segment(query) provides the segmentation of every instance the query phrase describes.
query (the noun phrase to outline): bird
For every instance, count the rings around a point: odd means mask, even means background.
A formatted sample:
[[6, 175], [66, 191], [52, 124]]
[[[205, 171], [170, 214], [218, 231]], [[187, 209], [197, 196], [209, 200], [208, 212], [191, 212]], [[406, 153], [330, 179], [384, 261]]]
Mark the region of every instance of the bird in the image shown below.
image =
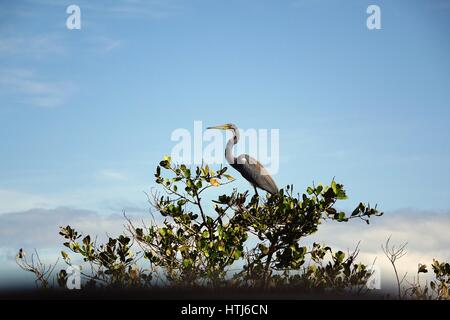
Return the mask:
[[256, 196], [258, 194], [257, 188], [261, 189], [272, 195], [277, 194], [279, 190], [275, 182], [266, 169], [261, 163], [247, 154], [244, 154], [234, 157], [232, 149], [238, 142], [240, 138], [239, 130], [236, 125], [230, 123], [218, 126], [208, 127], [207, 129], [231, 130], [234, 136], [230, 138], [226, 146], [225, 153], [225, 157], [228, 163], [242, 175], [254, 188]]

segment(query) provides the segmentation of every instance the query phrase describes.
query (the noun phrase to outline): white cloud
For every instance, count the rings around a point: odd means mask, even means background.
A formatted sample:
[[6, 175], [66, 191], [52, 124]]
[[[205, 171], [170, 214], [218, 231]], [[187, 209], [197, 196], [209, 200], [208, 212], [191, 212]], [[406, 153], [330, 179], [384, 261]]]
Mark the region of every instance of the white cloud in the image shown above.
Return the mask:
[[[336, 250], [352, 251], [360, 241], [360, 250], [359, 261], [370, 265], [376, 257], [376, 264], [381, 268], [383, 288], [390, 288], [395, 280], [392, 268], [382, 252], [381, 247], [390, 235], [394, 245], [408, 242], [407, 255], [398, 262], [398, 267], [400, 274], [408, 272], [407, 279], [411, 281], [417, 270], [418, 263], [430, 264], [434, 258], [443, 261], [450, 261], [450, 238], [447, 233], [450, 228], [450, 212], [441, 212], [404, 210], [388, 213], [384, 216], [373, 219], [370, 225], [358, 220], [352, 221], [347, 223], [327, 222], [320, 226], [318, 232], [304, 241], [304, 245], [309, 245], [313, 242], [325, 243]], [[85, 234], [98, 235], [100, 239], [104, 239], [106, 235], [117, 236], [124, 231], [125, 220], [121, 214], [101, 215], [94, 211], [65, 207], [59, 207], [52, 209], [34, 209], [18, 212], [7, 213], [0, 215], [0, 260], [5, 260], [10, 267], [16, 251], [22, 247], [29, 251], [36, 248], [43, 252], [59, 252], [61, 247], [62, 239], [58, 234], [59, 226], [71, 225]], [[139, 208], [127, 210], [127, 214], [137, 223], [143, 220], [149, 221], [150, 215]], [[430, 273], [422, 279], [432, 276]]]
[[1, 205], [0, 210], [0, 214], [7, 212], [20, 211], [27, 210], [31, 208], [48, 208], [52, 204], [51, 200], [43, 196], [12, 190], [0, 189], [0, 201]]
[[48, 108], [55, 107], [62, 105], [68, 100], [75, 90], [74, 85], [66, 81], [59, 82], [43, 80], [36, 75], [31, 70], [19, 69], [4, 69], [0, 71], [0, 96], [7, 97], [11, 99], [14, 103], [26, 104], [38, 107]]
[[[148, 191], [148, 185], [144, 182], [137, 182], [135, 178], [131, 178], [127, 173], [110, 170], [99, 170], [101, 171], [93, 172], [86, 176], [87, 182], [83, 183], [77, 187], [63, 188], [50, 191], [39, 190], [35, 181], [29, 184], [33, 187], [33, 191], [27, 191], [20, 189], [8, 188], [8, 183], [23, 183], [22, 179], [18, 182], [13, 179], [3, 181], [3, 186], [0, 186], [0, 202], [2, 205], [0, 208], [0, 214], [18, 211], [23, 211], [38, 208], [51, 209], [57, 207], [82, 207], [91, 209], [104, 214], [109, 214], [120, 213], [125, 210], [128, 213], [138, 213], [148, 212], [149, 207], [146, 196], [143, 192]], [[59, 183], [51, 179], [49, 183]], [[37, 176], [37, 180], [46, 178]]]
[[109, 52], [115, 49], [120, 47], [122, 42], [119, 40], [106, 37], [98, 37], [94, 39], [94, 40], [99, 47], [98, 51], [105, 53]]
[[121, 214], [101, 215], [94, 211], [67, 207], [58, 207], [53, 209], [40, 209], [38, 208], [24, 211], [7, 213], [0, 215], [0, 246], [3, 250], [12, 249], [17, 250], [21, 247], [29, 249], [38, 248], [46, 249], [51, 247], [56, 248], [62, 243], [62, 237], [58, 234], [60, 226], [70, 225], [85, 234], [89, 234], [103, 238], [107, 235], [116, 236], [124, 232], [125, 219]]
[[29, 274], [19, 269], [15, 262], [15, 257], [19, 249], [23, 248], [29, 257], [33, 252], [35, 248], [38, 252], [42, 261], [47, 264], [54, 263], [60, 255], [60, 252], [63, 248], [62, 244], [64, 240], [59, 234], [59, 227], [62, 226], [70, 225], [84, 234], [91, 234], [93, 237], [98, 236], [98, 241], [103, 241], [109, 236], [115, 237], [123, 232], [125, 221], [122, 215], [106, 215], [102, 216], [94, 211], [64, 207], [58, 207], [54, 209], [33, 209], [25, 211], [8, 213], [0, 215], [0, 288], [11, 286], [32, 285], [34, 280]]
[[[74, 52], [79, 52], [79, 48], [87, 48], [86, 52], [94, 55], [107, 53], [121, 46], [122, 41], [109, 36], [94, 33], [78, 38], [77, 42], [67, 41], [68, 31], [45, 34], [40, 34], [29, 36], [24, 36], [12, 32], [7, 36], [0, 36], [0, 57], [24, 57], [33, 60], [53, 59], [56, 57], [68, 58], [74, 55]], [[84, 21], [82, 26], [87, 27]]]
[[369, 225], [361, 221], [353, 221], [346, 223], [328, 222], [319, 227], [319, 231], [310, 239], [308, 239], [308, 243], [314, 241], [328, 244], [332, 247], [345, 251], [352, 250], [360, 242], [360, 261], [370, 265], [376, 258], [376, 264], [382, 269], [382, 280], [385, 285], [391, 284], [395, 281], [392, 267], [380, 248], [390, 236], [392, 245], [400, 245], [407, 242], [407, 255], [399, 261], [397, 266], [400, 274], [408, 273], [409, 281], [416, 273], [419, 262], [430, 265], [434, 258], [443, 261], [450, 261], [450, 238], [448, 230], [450, 230], [450, 212], [421, 211], [404, 209], [388, 213], [381, 217], [374, 217]]
[[104, 170], [99, 171], [97, 175], [98, 178], [102, 180], [125, 181], [126, 180], [128, 180], [128, 176], [124, 173], [118, 171], [106, 169], [102, 169]]
[[27, 37], [19, 36], [13, 36], [0, 38], [0, 56], [5, 55], [20, 55], [24, 54], [36, 58], [40, 58], [56, 54], [64, 54], [67, 52], [63, 43], [62, 37], [52, 34], [44, 34]]

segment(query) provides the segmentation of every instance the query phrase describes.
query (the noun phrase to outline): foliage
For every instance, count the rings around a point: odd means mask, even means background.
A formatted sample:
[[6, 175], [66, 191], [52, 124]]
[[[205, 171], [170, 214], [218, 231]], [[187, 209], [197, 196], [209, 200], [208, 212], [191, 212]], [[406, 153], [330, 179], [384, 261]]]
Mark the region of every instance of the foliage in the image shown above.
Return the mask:
[[418, 268], [416, 281], [407, 289], [406, 289], [404, 294], [414, 299], [425, 300], [450, 300], [449, 288], [450, 284], [450, 264], [445, 262], [440, 262], [434, 259], [431, 266], [434, 273], [434, 280], [424, 285], [422, 285], [419, 278], [421, 273], [428, 273], [428, 269], [426, 265], [422, 264], [419, 264]]
[[[314, 243], [312, 249], [309, 254], [313, 263], [303, 268], [302, 271], [292, 275], [286, 271], [280, 276], [276, 275], [272, 278], [276, 286], [288, 286], [301, 289], [303, 291], [324, 291], [331, 290], [336, 293], [337, 292], [355, 291], [359, 293], [367, 291], [366, 284], [372, 274], [370, 270], [366, 265], [359, 263], [354, 263], [359, 251], [357, 250], [347, 256], [344, 252], [340, 251], [335, 252], [329, 247]], [[329, 259], [323, 259], [328, 255]]]
[[[308, 188], [306, 194], [294, 196], [293, 187], [289, 186], [275, 195], [269, 195], [262, 203], [257, 195], [250, 198], [248, 192], [240, 193], [235, 190], [229, 195], [221, 195], [214, 202], [214, 215], [207, 215], [203, 207], [202, 196], [205, 190], [233, 181], [232, 177], [226, 174], [226, 168], [221, 168], [216, 172], [207, 166], [197, 167], [194, 173], [184, 165], [172, 164], [170, 158], [166, 157], [156, 169], [156, 182], [162, 186], [166, 192], [165, 196], [154, 195], [152, 203], [165, 219], [163, 226], [153, 225], [147, 228], [135, 228], [131, 222], [128, 229], [144, 251], [145, 255], [154, 266], [163, 267], [168, 281], [175, 283], [217, 286], [225, 282], [227, 273], [237, 260], [245, 260], [242, 271], [234, 273], [235, 282], [252, 286], [258, 285], [269, 286], [272, 274], [277, 271], [300, 270], [309, 256], [318, 259], [324, 259], [325, 255], [318, 253], [318, 246], [310, 250], [300, 244], [301, 240], [317, 231], [318, 226], [323, 219], [331, 219], [343, 222], [353, 218], [361, 218], [368, 222], [371, 216], [378, 216], [382, 214], [377, 209], [360, 203], [350, 216], [335, 209], [336, 202], [347, 198], [343, 185], [337, 183], [333, 180], [329, 187], [320, 185]], [[251, 247], [244, 250], [245, 243]], [[163, 176], [163, 172], [170, 175]]]
[[[64, 246], [85, 262], [82, 271], [85, 287], [146, 287], [164, 286], [262, 288], [283, 287], [336, 292], [363, 291], [371, 273], [367, 266], [356, 262], [359, 250], [349, 253], [334, 250], [328, 246], [316, 243], [309, 247], [305, 243], [309, 236], [315, 233], [324, 219], [343, 223], [355, 219], [361, 219], [369, 224], [371, 217], [383, 215], [377, 208], [360, 202], [349, 215], [337, 209], [337, 202], [348, 199], [343, 185], [332, 180], [329, 186], [314, 185], [301, 194], [295, 194], [292, 186], [288, 186], [277, 193], [261, 199], [258, 195], [250, 196], [248, 191], [241, 193], [235, 189], [229, 194], [224, 194], [209, 202], [202, 200], [210, 188], [219, 188], [234, 181], [233, 177], [227, 174], [227, 167], [220, 168], [216, 171], [206, 166], [192, 168], [172, 163], [170, 157], [165, 157], [156, 168], [155, 179], [161, 189], [149, 196], [151, 205], [159, 215], [159, 223], [153, 215], [150, 224], [137, 226], [126, 217], [127, 225], [124, 234], [100, 244], [89, 235], [84, 236], [70, 226], [62, 227], [59, 234], [65, 239]], [[429, 285], [439, 297], [448, 297], [449, 264], [440, 264], [436, 261], [433, 265], [437, 280]], [[62, 269], [57, 276], [58, 283], [64, 287], [68, 275]], [[72, 265], [70, 254], [62, 251], [63, 262]], [[419, 287], [410, 291], [417, 296], [428, 295]], [[26, 270], [33, 271], [29, 265]]]
[[39, 255], [37, 251], [31, 254], [31, 259], [29, 259], [23, 249], [20, 249], [16, 257], [16, 261], [18, 265], [22, 270], [33, 273], [36, 279], [35, 281], [37, 286], [43, 288], [48, 288], [50, 285], [50, 279], [54, 270], [56, 266], [56, 262], [54, 265], [50, 265], [44, 264], [41, 260]]
[[428, 267], [424, 264], [419, 264], [416, 276], [412, 283], [405, 287], [403, 284], [407, 276], [406, 272], [400, 280], [400, 278], [396, 264], [398, 260], [404, 257], [407, 253], [406, 249], [407, 243], [402, 244], [398, 247], [390, 244], [390, 236], [382, 248], [386, 256], [392, 265], [396, 277], [398, 290], [398, 299], [434, 300], [450, 300], [449, 290], [450, 280], [450, 264], [433, 259], [433, 264], [431, 265], [434, 273], [434, 279], [428, 283], [423, 284], [419, 275], [428, 273]]
[[[79, 254], [89, 266], [90, 273], [82, 272], [82, 274], [88, 279], [87, 286], [94, 286], [98, 283], [103, 286], [122, 287], [132, 286], [137, 287], [147, 286], [151, 279], [151, 274], [138, 267], [136, 263], [139, 257], [134, 254], [132, 250], [132, 242], [129, 237], [122, 235], [116, 238], [109, 238], [108, 242], [98, 245], [88, 235], [79, 240], [82, 236], [75, 230], [68, 226], [60, 228], [60, 235], [66, 239], [64, 246], [68, 248], [74, 253]], [[67, 279], [67, 273], [62, 269], [58, 275], [58, 283], [64, 287]], [[70, 266], [71, 262], [69, 255], [63, 250], [61, 254], [65, 262]]]

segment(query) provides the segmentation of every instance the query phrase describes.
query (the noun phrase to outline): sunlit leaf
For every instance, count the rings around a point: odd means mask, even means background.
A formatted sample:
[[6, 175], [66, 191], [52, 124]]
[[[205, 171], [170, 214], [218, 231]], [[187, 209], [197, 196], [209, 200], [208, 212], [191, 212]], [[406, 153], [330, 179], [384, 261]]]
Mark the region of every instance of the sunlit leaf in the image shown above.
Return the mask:
[[220, 184], [218, 180], [214, 178], [210, 179], [210, 184], [216, 187], [220, 186]]

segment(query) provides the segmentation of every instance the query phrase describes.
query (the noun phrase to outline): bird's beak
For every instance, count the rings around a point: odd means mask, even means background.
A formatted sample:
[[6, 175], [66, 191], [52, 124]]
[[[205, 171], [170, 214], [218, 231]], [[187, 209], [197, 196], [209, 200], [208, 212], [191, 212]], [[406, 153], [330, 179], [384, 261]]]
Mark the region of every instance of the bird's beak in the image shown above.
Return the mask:
[[230, 126], [228, 125], [221, 125], [217, 126], [209, 127], [206, 129], [215, 129], [226, 130], [230, 129]]

